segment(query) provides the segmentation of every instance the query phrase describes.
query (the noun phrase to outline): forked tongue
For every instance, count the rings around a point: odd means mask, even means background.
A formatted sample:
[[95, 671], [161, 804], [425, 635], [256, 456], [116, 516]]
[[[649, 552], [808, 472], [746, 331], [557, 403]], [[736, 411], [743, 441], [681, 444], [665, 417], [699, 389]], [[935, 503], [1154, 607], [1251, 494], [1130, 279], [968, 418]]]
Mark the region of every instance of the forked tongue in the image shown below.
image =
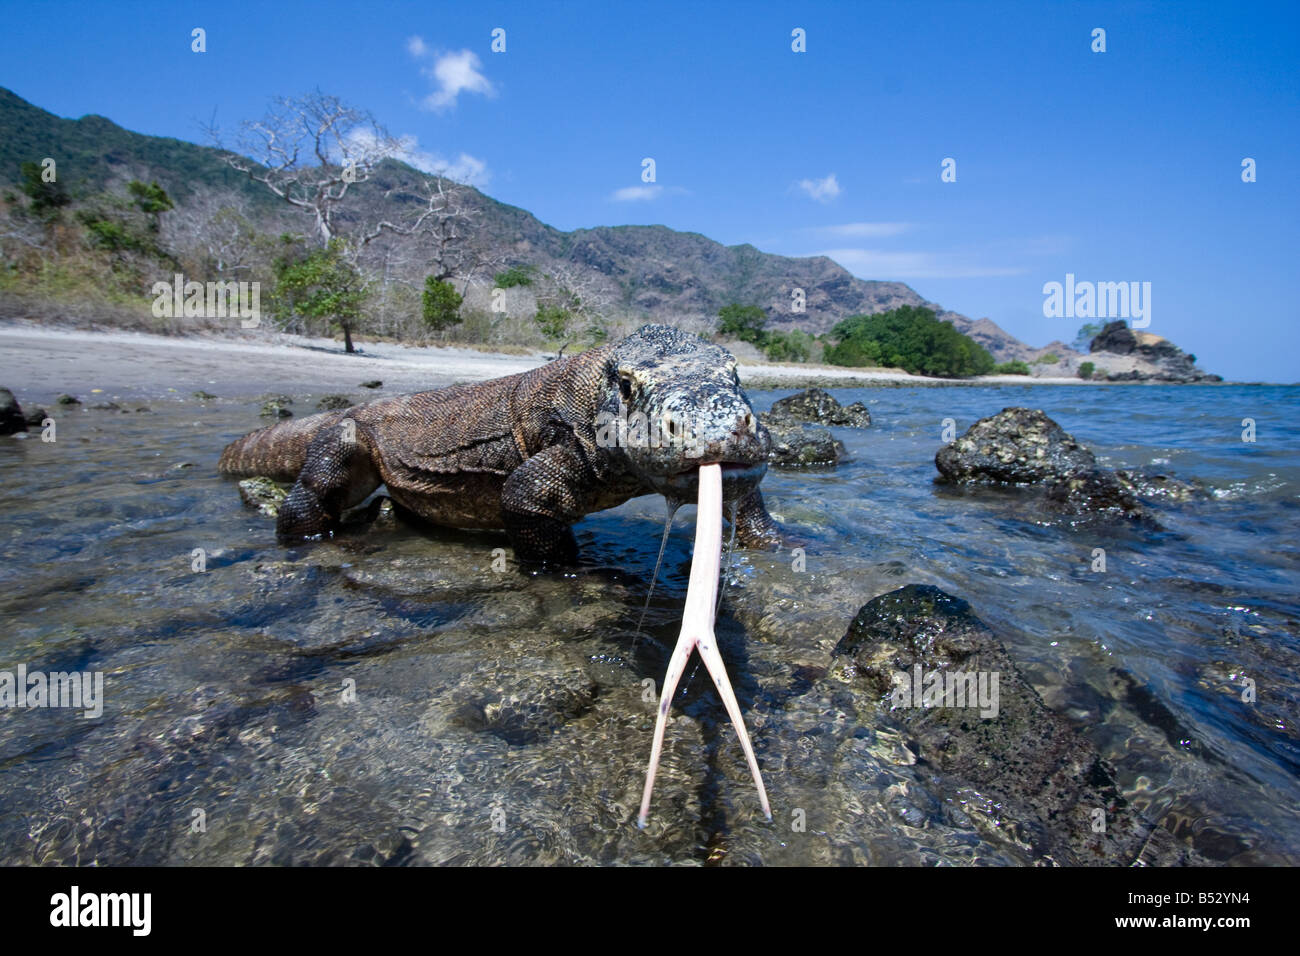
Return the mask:
[[692, 563], [680, 635], [669, 662], [659, 703], [651, 756], [638, 821], [639, 828], [645, 828], [671, 702], [692, 650], [697, 649], [716, 686], [736, 731], [757, 788], [762, 808], [768, 821], [772, 819], [767, 795], [741, 712], [718, 649], [714, 628], [722, 543], [722, 481], [720, 464], [707, 464], [699, 467], [697, 524]]

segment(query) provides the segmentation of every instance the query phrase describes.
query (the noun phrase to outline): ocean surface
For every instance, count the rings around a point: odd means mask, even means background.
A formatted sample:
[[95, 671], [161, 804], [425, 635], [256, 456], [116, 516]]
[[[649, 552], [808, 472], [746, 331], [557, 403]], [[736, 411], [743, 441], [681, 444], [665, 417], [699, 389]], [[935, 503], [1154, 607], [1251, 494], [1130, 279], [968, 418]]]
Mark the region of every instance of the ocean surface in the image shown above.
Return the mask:
[[[674, 640], [689, 568], [694, 508], [680, 510], [644, 624], [640, 623], [663, 526], [663, 501], [647, 496], [579, 524], [585, 567], [571, 576], [529, 576], [500, 561], [505, 537], [390, 526], [358, 527], [331, 541], [286, 548], [214, 467], [223, 444], [260, 424], [257, 401], [150, 399], [147, 412], [59, 410], [57, 442], [0, 438], [0, 671], [102, 673], [102, 715], [66, 708], [0, 709], [0, 863], [405, 864], [541, 863], [1022, 864], [1038, 862], [1023, 842], [944, 811], [945, 787], [891, 756], [887, 719], [851, 722], [815, 692], [835, 646], [862, 603], [908, 583], [933, 584], [971, 604], [1046, 703], [1099, 750], [1147, 821], [1215, 864], [1300, 862], [1300, 388], [1263, 386], [999, 387], [836, 389], [840, 402], [865, 401], [875, 421], [870, 429], [834, 429], [851, 458], [833, 470], [770, 471], [762, 486], [771, 510], [807, 541], [806, 567], [794, 568], [788, 556], [736, 551], [726, 574], [718, 633], [767, 782], [776, 820], [764, 822], [736, 739], [706, 675], [688, 669], [645, 832], [634, 821], [654, 724], [653, 694]], [[1208, 486], [1205, 500], [1151, 505], [1159, 528], [1120, 521], [1072, 523], [1040, 513], [1017, 491], [961, 492], [934, 482], [946, 418], [959, 435], [977, 419], [1018, 404], [1043, 410], [1111, 467], [1148, 468]], [[760, 412], [786, 392], [750, 394]], [[1254, 420], [1254, 441], [1243, 441], [1243, 419]]]

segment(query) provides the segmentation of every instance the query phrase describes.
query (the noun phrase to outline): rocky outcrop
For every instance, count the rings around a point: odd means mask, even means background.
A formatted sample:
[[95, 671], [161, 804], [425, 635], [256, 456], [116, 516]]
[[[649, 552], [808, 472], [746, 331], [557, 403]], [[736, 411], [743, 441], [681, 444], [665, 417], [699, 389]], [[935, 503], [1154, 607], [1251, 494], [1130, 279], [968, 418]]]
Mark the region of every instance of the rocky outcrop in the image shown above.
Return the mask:
[[1047, 707], [990, 629], [976, 616], [966, 602], [930, 585], [911, 584], [873, 599], [861, 608], [836, 648], [828, 680], [848, 686], [857, 697], [856, 709], [875, 707], [881, 718], [899, 727], [919, 769], [945, 780], [944, 789], [976, 825], [1028, 845], [1037, 861], [1062, 865], [1128, 865], [1141, 853], [1150, 828], [1124, 800], [1115, 772], [1091, 743], [1062, 716]]
[[861, 401], [844, 407], [826, 391], [814, 387], [778, 400], [764, 418], [766, 423], [791, 424], [807, 423], [825, 425], [863, 428], [872, 425], [869, 411]]
[[936, 466], [945, 479], [956, 482], [994, 482], [1010, 484], [1027, 484], [1057, 480], [1095, 468], [1096, 462], [1094, 455], [1040, 410], [1013, 407], [976, 422], [962, 436], [936, 453]]
[[1093, 378], [1104, 378], [1109, 381], [1147, 381], [1178, 383], [1221, 382], [1223, 377], [1204, 372], [1195, 366], [1196, 356], [1185, 352], [1168, 340], [1148, 332], [1132, 329], [1121, 319], [1106, 325], [1090, 344], [1090, 359], [1101, 370]]
[[1061, 514], [1124, 517], [1154, 524], [1141, 499], [1181, 502], [1209, 496], [1205, 488], [1163, 474], [1127, 470], [1113, 471], [1099, 466], [1093, 453], [1040, 410], [1013, 407], [974, 423], [965, 434], [939, 450], [934, 461], [943, 479], [954, 484], [1032, 486], [1042, 490], [1044, 505]]

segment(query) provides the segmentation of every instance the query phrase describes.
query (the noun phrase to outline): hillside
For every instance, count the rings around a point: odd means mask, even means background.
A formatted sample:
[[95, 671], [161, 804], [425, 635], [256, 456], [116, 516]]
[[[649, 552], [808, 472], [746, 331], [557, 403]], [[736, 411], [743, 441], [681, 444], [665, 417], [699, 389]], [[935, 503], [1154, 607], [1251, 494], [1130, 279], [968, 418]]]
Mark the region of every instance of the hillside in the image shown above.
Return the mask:
[[[984, 317], [975, 321], [926, 300], [903, 282], [861, 280], [827, 257], [791, 258], [764, 253], [750, 245], [725, 246], [699, 234], [676, 231], [661, 225], [603, 227], [561, 232], [531, 215], [466, 186], [467, 203], [477, 214], [477, 226], [470, 243], [490, 259], [548, 269], [561, 262], [581, 272], [624, 312], [647, 320], [709, 324], [720, 307], [731, 302], [762, 305], [768, 312], [770, 329], [822, 333], [847, 316], [911, 305], [926, 306], [986, 347], [998, 361], [1036, 358], [1045, 350], [1030, 348]], [[105, 118], [93, 115], [74, 120], [59, 118], [0, 87], [0, 184], [18, 183], [20, 163], [55, 157], [62, 182], [74, 196], [98, 191], [134, 178], [157, 181], [176, 199], [178, 212], [201, 200], [211, 208], [229, 201], [269, 234], [282, 228], [287, 210], [264, 189], [229, 169], [218, 150], [174, 139], [142, 135], [125, 130]], [[401, 163], [388, 160], [368, 182], [355, 187], [356, 204], [343, 220], [396, 219], [418, 202], [423, 174]], [[422, 281], [421, 262], [394, 265], [394, 272], [412, 282]], [[802, 315], [790, 312], [791, 289], [804, 289], [807, 309]]]

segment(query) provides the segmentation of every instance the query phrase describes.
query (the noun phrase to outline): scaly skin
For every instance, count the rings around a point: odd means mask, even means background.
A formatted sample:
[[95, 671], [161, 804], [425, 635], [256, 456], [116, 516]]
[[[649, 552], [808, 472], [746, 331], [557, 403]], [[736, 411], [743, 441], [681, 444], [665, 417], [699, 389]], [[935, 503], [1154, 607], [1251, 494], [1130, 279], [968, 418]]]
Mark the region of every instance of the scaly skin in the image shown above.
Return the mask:
[[[382, 400], [269, 426], [231, 443], [222, 454], [218, 469], [229, 476], [263, 476], [296, 483], [279, 511], [277, 533], [289, 538], [332, 532], [345, 510], [363, 502], [382, 483], [395, 502], [433, 524], [457, 528], [505, 528], [521, 562], [573, 565], [578, 553], [570, 525], [586, 515], [651, 492], [681, 501], [695, 501], [699, 464], [722, 463], [725, 499], [736, 503], [736, 538], [741, 547], [770, 548], [780, 543], [780, 530], [765, 509], [759, 489], [771, 441], [740, 386], [734, 357], [726, 350], [666, 326], [645, 326], [624, 340], [512, 376]], [[646, 441], [639, 417], [663, 428], [662, 442]], [[633, 426], [623, 432], [608, 422], [621, 412]]]

